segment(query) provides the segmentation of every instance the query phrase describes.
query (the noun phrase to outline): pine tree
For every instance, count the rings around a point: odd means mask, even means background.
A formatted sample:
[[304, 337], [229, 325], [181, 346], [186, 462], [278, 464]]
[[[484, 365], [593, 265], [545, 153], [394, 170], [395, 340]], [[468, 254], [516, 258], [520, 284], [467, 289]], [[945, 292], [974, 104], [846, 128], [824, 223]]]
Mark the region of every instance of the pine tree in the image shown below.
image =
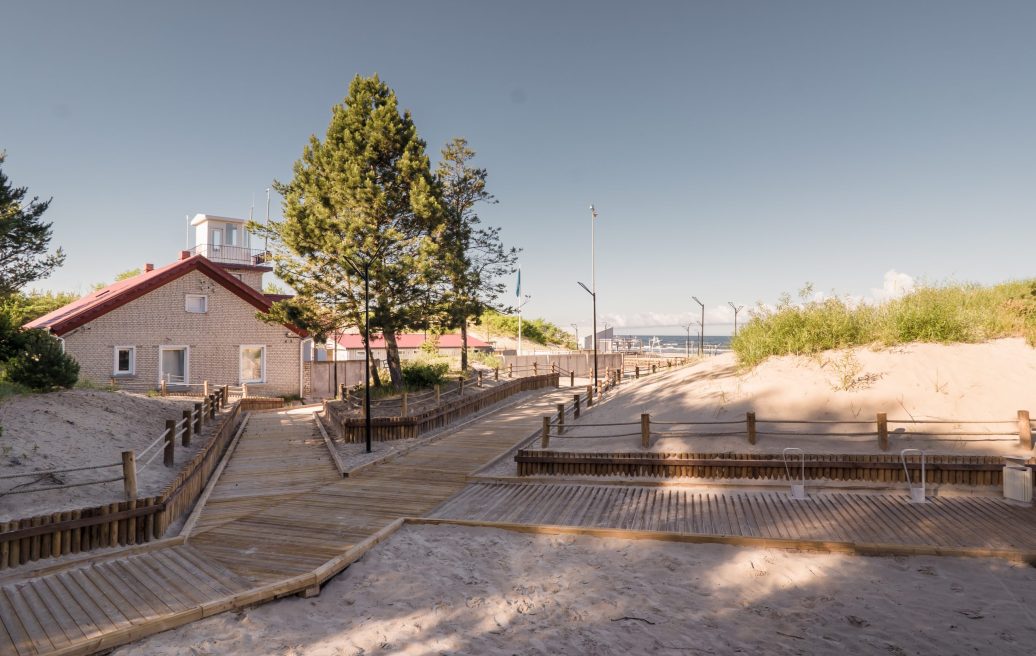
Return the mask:
[[409, 112], [400, 113], [395, 93], [375, 75], [369, 78], [355, 76], [343, 103], [334, 107], [324, 141], [313, 136], [295, 165], [292, 181], [274, 185], [283, 198], [284, 221], [271, 222], [268, 229], [250, 223], [250, 229], [272, 238], [275, 273], [298, 293], [295, 299], [280, 304], [282, 311], [296, 304], [299, 316], [319, 317], [322, 324], [363, 326], [364, 294], [364, 271], [370, 275], [371, 334], [384, 334], [392, 384], [401, 389], [403, 381], [396, 338], [397, 331], [425, 324], [433, 301], [435, 281], [442, 275], [438, 243], [442, 238], [442, 213], [424, 142], [420, 139]]
[[515, 248], [506, 249], [502, 244], [499, 235], [499, 228], [484, 226], [475, 209], [478, 203], [492, 204], [498, 202], [486, 189], [486, 169], [470, 167], [468, 163], [476, 155], [463, 138], [454, 138], [442, 149], [442, 158], [435, 173], [441, 189], [442, 203], [446, 215], [444, 249], [448, 264], [447, 271], [448, 288], [443, 297], [445, 322], [449, 328], [460, 327], [462, 339], [461, 368], [467, 370], [467, 321], [480, 317], [486, 309], [497, 307], [496, 300], [504, 290], [503, 276], [514, 272], [519, 250]]
[[[63, 263], [65, 255], [59, 247], [55, 253], [47, 253], [52, 236], [50, 223], [44, 223], [41, 218], [51, 201], [40, 201], [37, 196], [25, 203], [27, 187], [15, 188], [0, 168], [0, 298], [4, 298], [31, 282], [47, 276], [54, 269]], [[5, 162], [6, 153], [0, 150], [0, 166]]]
[[28, 387], [37, 391], [50, 391], [60, 388], [72, 388], [78, 380], [79, 366], [75, 360], [63, 352], [61, 345], [57, 340], [45, 331], [37, 329], [22, 332], [20, 336], [20, 347], [17, 353], [5, 363], [6, 375], [11, 381]]

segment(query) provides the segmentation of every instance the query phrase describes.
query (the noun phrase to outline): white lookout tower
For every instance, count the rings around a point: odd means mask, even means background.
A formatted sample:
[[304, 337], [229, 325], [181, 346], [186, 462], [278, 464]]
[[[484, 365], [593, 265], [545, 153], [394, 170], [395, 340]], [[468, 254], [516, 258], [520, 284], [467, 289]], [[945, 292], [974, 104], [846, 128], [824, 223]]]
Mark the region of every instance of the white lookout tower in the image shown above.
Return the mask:
[[253, 236], [245, 229], [246, 219], [203, 214], [196, 214], [189, 224], [194, 228], [193, 237], [194, 246], [188, 250], [190, 255], [203, 255], [249, 285], [261, 291], [263, 274], [273, 270], [267, 264], [269, 257], [258, 242], [253, 245]]

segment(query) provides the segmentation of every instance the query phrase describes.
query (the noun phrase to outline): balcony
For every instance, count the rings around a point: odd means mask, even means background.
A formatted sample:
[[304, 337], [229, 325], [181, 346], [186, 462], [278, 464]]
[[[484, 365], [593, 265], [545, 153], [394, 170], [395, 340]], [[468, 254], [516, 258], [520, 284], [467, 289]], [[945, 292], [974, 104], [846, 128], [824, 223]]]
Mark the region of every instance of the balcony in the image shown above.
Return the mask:
[[192, 255], [202, 255], [214, 262], [223, 264], [253, 266], [269, 266], [270, 255], [267, 251], [241, 246], [206, 244], [200, 244], [189, 250]]

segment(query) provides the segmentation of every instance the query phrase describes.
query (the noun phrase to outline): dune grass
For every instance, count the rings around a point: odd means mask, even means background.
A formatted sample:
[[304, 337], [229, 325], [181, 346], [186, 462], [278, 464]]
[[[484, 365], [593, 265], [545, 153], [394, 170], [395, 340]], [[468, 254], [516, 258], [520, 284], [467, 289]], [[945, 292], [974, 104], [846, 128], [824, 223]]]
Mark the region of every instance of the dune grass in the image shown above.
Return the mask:
[[1036, 347], [1036, 279], [1004, 283], [988, 287], [966, 284], [921, 287], [899, 298], [876, 305], [852, 303], [839, 297], [793, 304], [787, 295], [775, 309], [756, 308], [751, 319], [732, 341], [731, 346], [744, 366], [754, 366], [770, 356], [792, 354], [814, 354], [830, 349], [867, 345], [889, 346], [912, 342], [971, 343], [1002, 337], [1021, 336]]

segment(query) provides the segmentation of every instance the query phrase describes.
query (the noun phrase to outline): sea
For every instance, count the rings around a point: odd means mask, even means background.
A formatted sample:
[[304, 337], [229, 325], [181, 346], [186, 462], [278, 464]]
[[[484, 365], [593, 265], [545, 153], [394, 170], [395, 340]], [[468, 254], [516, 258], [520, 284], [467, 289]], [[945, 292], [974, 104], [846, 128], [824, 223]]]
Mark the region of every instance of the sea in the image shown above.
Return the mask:
[[[664, 355], [683, 355], [689, 351], [692, 355], [696, 353], [698, 347], [699, 339], [698, 335], [691, 335], [690, 344], [688, 344], [686, 335], [640, 334], [616, 335], [616, 339], [623, 337], [630, 337], [642, 340], [644, 352], [660, 353]], [[707, 353], [725, 352], [729, 351], [731, 336], [713, 336], [705, 335], [704, 340], [704, 345]]]

